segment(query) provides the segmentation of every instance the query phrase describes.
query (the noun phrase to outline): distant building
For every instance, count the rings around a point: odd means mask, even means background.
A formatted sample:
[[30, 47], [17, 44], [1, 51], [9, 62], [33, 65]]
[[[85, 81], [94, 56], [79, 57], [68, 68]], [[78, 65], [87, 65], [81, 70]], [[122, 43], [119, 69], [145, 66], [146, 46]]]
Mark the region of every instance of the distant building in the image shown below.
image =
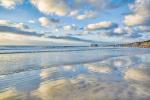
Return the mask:
[[98, 47], [98, 44], [91, 44], [91, 47]]

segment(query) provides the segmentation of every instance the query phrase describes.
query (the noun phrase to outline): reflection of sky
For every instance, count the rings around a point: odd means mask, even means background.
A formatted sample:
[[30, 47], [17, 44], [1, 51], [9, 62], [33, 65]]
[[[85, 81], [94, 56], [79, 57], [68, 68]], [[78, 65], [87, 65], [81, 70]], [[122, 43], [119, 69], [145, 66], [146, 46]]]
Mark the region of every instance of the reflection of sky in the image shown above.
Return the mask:
[[[141, 54], [143, 55], [121, 56], [115, 57], [111, 57], [107, 59], [94, 62], [87, 62], [79, 64], [73, 64], [53, 66], [43, 69], [32, 70], [32, 71], [29, 70], [17, 73], [5, 75], [0, 75], [0, 100], [14, 100], [18, 99], [37, 100], [94, 100], [148, 100], [150, 97], [150, 75], [149, 58], [150, 54]], [[28, 61], [29, 59], [32, 63], [39, 60], [36, 59], [32, 62], [29, 56]], [[42, 61], [42, 65], [48, 65], [46, 64]], [[37, 67], [40, 66], [41, 62], [40, 61]], [[25, 63], [24, 61], [21, 63]]]
[[[118, 48], [103, 48], [96, 50], [79, 51], [61, 52], [35, 53], [24, 53], [16, 54], [18, 53], [10, 54], [1, 54], [0, 57], [0, 75], [4, 74], [15, 73], [24, 72], [22, 71], [36, 70], [46, 68], [52, 66], [66, 65], [71, 64], [69, 65], [76, 64], [86, 63], [98, 61], [103, 61], [107, 63], [109, 60], [109, 66], [120, 67], [118, 66], [122, 67], [122, 65], [126, 66], [130, 65], [130, 63], [136, 63], [136, 64], [141, 62], [138, 59], [138, 57], [133, 57], [129, 58], [129, 59], [125, 57], [121, 58], [112, 59], [110, 58], [121, 56], [129, 56], [127, 55], [133, 56], [139, 54], [144, 54], [149, 53], [149, 49], [139, 49], [129, 48], [131, 49], [125, 48], [124, 49]], [[146, 58], [143, 57], [142, 59], [146, 62], [148, 63], [147, 58], [149, 58], [145, 56]], [[134, 52], [131, 51], [134, 50]], [[134, 61], [135, 59], [136, 61], [136, 62]], [[65, 60], [64, 58], [65, 56]], [[131, 58], [131, 62], [130, 61]], [[113, 61], [114, 60], [116, 61]]]

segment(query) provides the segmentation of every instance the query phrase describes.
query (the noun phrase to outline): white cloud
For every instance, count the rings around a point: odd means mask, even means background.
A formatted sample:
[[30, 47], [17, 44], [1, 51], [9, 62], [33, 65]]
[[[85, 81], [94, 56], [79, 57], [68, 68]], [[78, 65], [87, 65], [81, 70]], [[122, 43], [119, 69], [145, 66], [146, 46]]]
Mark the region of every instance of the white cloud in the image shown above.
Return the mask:
[[150, 1], [148, 0], [136, 0], [134, 4], [130, 5], [131, 11], [132, 9], [133, 13], [126, 16], [125, 15], [124, 23], [129, 26], [140, 25], [149, 25], [150, 23], [150, 10], [149, 12], [150, 6]]
[[18, 23], [12, 22], [8, 20], [0, 20], [0, 26], [5, 26], [12, 27], [23, 30], [28, 30], [30, 28], [28, 26], [23, 23]]
[[27, 25], [23, 23], [20, 23], [12, 22], [8, 20], [0, 20], [0, 32], [11, 32], [17, 34], [32, 35], [39, 36], [36, 32]]
[[[51, 38], [41, 37], [41, 35], [36, 32], [28, 27], [28, 26], [22, 23], [16, 23], [5, 20], [0, 20], [0, 45], [34, 45], [32, 44], [37, 45], [75, 45], [84, 44], [84, 42], [77, 41], [64, 39], [57, 39]], [[45, 22], [43, 22], [45, 26], [46, 24], [47, 26], [47, 21], [45, 25]]]
[[150, 26], [136, 26], [138, 27], [134, 27], [134, 31], [139, 32], [150, 32]]
[[118, 28], [114, 28], [112, 32], [111, 30], [108, 35], [113, 36], [129, 36], [129, 37], [136, 32], [134, 30], [132, 27], [116, 27]]
[[103, 21], [105, 22], [101, 22], [87, 25], [86, 29], [91, 30], [105, 29], [113, 28], [117, 27], [117, 24], [113, 23], [109, 21]]
[[150, 14], [150, 10], [149, 12], [150, 6], [150, 1], [148, 0], [136, 0], [134, 4], [130, 5], [130, 8], [136, 13], [141, 15], [145, 15], [145, 16]]
[[91, 11], [84, 11], [82, 14], [79, 9], [75, 10], [72, 10], [69, 15], [70, 16], [75, 18], [79, 20], [83, 20], [97, 17], [97, 12], [93, 11], [89, 10]]
[[123, 28], [118, 28], [120, 27], [116, 28], [113, 30], [113, 34], [120, 36], [121, 35], [127, 34], [127, 31]]
[[1, 32], [1, 29], [0, 31], [0, 45], [52, 45], [52, 46], [56, 45], [54, 46], [59, 45], [66, 45], [64, 46], [70, 45], [68, 46], [72, 45], [70, 46], [75, 45], [87, 45], [86, 43], [81, 41], [82, 42], [78, 41], [63, 39], [57, 39], [51, 38], [39, 37], [39, 36], [35, 34], [36, 35], [25, 34], [13, 32]]
[[37, 41], [39, 40], [39, 37], [27, 35], [24, 35], [20, 33], [8, 32], [0, 32], [0, 45], [25, 45], [34, 44], [34, 41], [38, 40]]
[[0, 20], [0, 25], [8, 26], [15, 25], [13, 23], [7, 20]]
[[66, 3], [65, 0], [31, 0], [31, 3], [38, 8], [38, 10], [42, 12], [42, 13], [49, 14], [55, 14], [61, 16], [62, 16], [66, 15], [69, 9], [69, 8]]
[[50, 19], [46, 17], [40, 17], [38, 20], [41, 26], [45, 26], [45, 27], [50, 25], [54, 26], [54, 24], [57, 24], [61, 21], [59, 19], [51, 18]]
[[97, 12], [91, 11], [86, 11], [83, 13], [84, 14], [78, 15], [75, 17], [79, 20], [83, 20], [91, 18], [95, 18], [97, 14], [95, 13]]
[[27, 22], [34, 24], [36, 22], [34, 20], [30, 20]]
[[[115, 4], [111, 2], [113, 1], [107, 0], [105, 1], [101, 0], [73, 0], [72, 3], [70, 3], [66, 0], [30, 0], [31, 3], [38, 8], [39, 11], [45, 14], [55, 14], [61, 16], [67, 16], [67, 13], [69, 17], [70, 16], [74, 17], [79, 20], [82, 20], [90, 18], [94, 18], [98, 15], [99, 11], [101, 11], [110, 8], [108, 9], [118, 7], [120, 3], [124, 4], [128, 3], [121, 0], [122, 1]], [[87, 11], [83, 8], [86, 6], [90, 6], [93, 10], [91, 11]], [[102, 6], [99, 6], [100, 5]]]
[[1, 6], [8, 9], [14, 9], [16, 5], [22, 4], [24, 0], [0, 0], [0, 6]]
[[42, 27], [43, 26], [48, 26], [50, 24], [50, 20], [48, 18], [44, 17], [40, 17], [39, 20], [39, 21]]
[[78, 35], [86, 35], [91, 33], [87, 30], [82, 30], [78, 32]]
[[65, 31], [67, 31], [76, 30], [77, 28], [78, 27], [74, 24], [70, 25], [66, 25], [63, 27]]
[[59, 34], [61, 32], [60, 36], [74, 35], [77, 35], [79, 31], [79, 27], [75, 24], [67, 24], [65, 25], [59, 29]]
[[105, 28], [107, 27], [99, 28], [98, 24], [97, 26], [94, 24], [88, 24], [91, 25], [88, 29], [88, 25], [86, 26], [84, 31], [86, 31], [87, 29], [88, 33], [86, 36], [83, 37], [90, 40], [100, 41], [113, 42], [117, 43], [115, 42], [121, 41], [122, 43], [126, 43], [133, 42], [146, 39], [146, 36], [148, 40], [150, 29], [149, 31], [149, 26], [142, 26], [126, 27], [127, 26], [121, 27], [117, 27], [117, 24], [115, 29], [115, 27]]
[[74, 17], [78, 15], [79, 11], [78, 10], [74, 10], [70, 12], [70, 16], [73, 16]]
[[138, 15], [132, 14], [134, 15], [129, 15], [125, 16], [124, 23], [128, 26], [140, 25], [145, 23], [146, 21], [146, 17], [145, 19], [142, 15]]
[[65, 27], [64, 25], [64, 30], [71, 30], [72, 28], [72, 26], [70, 25], [66, 25]]
[[111, 0], [74, 0], [74, 2], [73, 2], [75, 7], [77, 8], [81, 7], [85, 7], [87, 5], [91, 7], [93, 9], [99, 11], [97, 12], [102, 11], [108, 9], [113, 9], [121, 6], [130, 3], [128, 2], [132, 2], [129, 0], [123, 0], [115, 1], [115, 2]]
[[17, 23], [15, 26], [16, 28], [24, 30], [25, 29], [29, 29], [29, 27], [23, 23]]

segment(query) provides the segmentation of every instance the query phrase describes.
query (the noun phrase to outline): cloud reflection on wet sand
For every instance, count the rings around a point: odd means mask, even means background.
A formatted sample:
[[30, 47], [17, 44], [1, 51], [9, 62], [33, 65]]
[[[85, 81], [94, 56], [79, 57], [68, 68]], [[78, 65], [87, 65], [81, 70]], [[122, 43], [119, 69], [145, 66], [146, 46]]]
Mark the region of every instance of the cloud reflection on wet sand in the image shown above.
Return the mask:
[[105, 73], [110, 73], [113, 69], [111, 67], [105, 66], [101, 65], [103, 66], [99, 65], [101, 66], [93, 64], [86, 64], [83, 66], [87, 67], [87, 69], [91, 72]]
[[44, 70], [41, 70], [40, 77], [43, 79], [48, 78], [50, 76], [54, 75], [56, 72], [57, 74], [58, 68], [54, 67]]
[[125, 79], [130, 80], [143, 81], [150, 81], [150, 68], [129, 68], [125, 73]]
[[3, 91], [5, 92], [0, 93], [0, 100], [11, 100], [11, 98], [13, 98], [17, 96], [17, 93], [15, 89], [9, 89], [7, 90]]
[[[148, 60], [144, 61], [148, 57], [147, 54], [145, 59], [145, 55], [140, 55], [142, 56], [134, 56], [116, 57], [108, 59], [104, 61], [90, 63], [75, 65], [71, 65], [51, 67], [46, 69], [42, 69], [33, 73], [32, 70], [29, 75], [29, 76], [26, 74], [30, 72], [27, 72], [21, 76], [21, 73], [17, 73], [16, 76], [20, 78], [16, 78], [18, 79], [23, 79], [21, 80], [16, 80], [18, 81], [17, 85], [12, 86], [12, 84], [7, 85], [5, 86], [10, 87], [10, 88], [2, 90], [2, 92], [0, 89], [0, 100], [21, 100], [19, 99], [28, 100], [149, 100], [150, 96], [150, 68], [148, 64]], [[0, 84], [5, 83], [5, 80], [9, 77], [7, 76], [3, 77], [0, 78], [3, 80], [0, 80]], [[25, 82], [26, 82], [26, 86], [20, 85]], [[29, 84], [32, 82], [30, 81], [35, 81], [34, 84]], [[12, 80], [15, 81], [10, 79], [10, 84]]]
[[[79, 76], [73, 79], [67, 80], [63, 79], [52, 81], [46, 81], [40, 84], [39, 88], [35, 91], [32, 94], [39, 97], [43, 100], [140, 100], [147, 99], [150, 97], [146, 94], [138, 94], [139, 90], [135, 89], [138, 87], [134, 87], [134, 88], [124, 82], [108, 82], [101, 80], [97, 80], [96, 78], [88, 76], [82, 75]], [[140, 86], [139, 88], [141, 88]]]

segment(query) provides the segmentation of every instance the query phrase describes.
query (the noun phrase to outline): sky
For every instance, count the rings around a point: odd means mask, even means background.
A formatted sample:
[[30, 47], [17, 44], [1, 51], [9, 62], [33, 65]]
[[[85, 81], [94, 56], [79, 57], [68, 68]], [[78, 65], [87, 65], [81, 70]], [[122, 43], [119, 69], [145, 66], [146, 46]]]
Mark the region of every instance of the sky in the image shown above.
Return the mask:
[[149, 40], [150, 38], [150, 0], [0, 0], [0, 45], [63, 45], [85, 45], [95, 42], [104, 44], [105, 43], [126, 43], [138, 41]]

